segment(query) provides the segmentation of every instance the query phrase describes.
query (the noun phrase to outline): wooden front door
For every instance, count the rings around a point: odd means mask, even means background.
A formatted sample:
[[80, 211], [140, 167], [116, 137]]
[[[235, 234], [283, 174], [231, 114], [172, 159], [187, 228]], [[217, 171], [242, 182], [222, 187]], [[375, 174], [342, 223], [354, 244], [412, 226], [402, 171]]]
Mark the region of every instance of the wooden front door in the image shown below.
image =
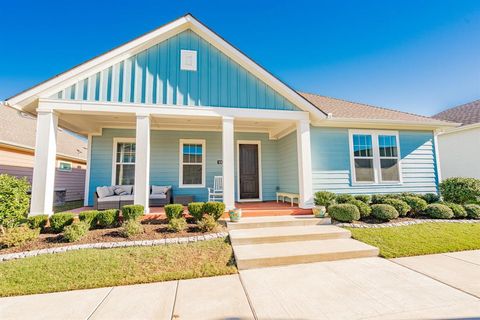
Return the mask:
[[239, 144], [239, 188], [240, 200], [256, 199], [260, 199], [259, 190], [259, 156], [258, 152], [259, 152], [257, 144]]

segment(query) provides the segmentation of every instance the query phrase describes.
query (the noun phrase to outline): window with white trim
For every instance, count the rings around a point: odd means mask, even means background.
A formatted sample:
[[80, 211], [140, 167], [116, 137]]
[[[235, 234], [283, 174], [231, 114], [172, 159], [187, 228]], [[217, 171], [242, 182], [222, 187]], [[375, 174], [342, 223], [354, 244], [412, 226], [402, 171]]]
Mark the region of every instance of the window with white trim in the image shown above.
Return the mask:
[[135, 176], [135, 159], [136, 145], [133, 138], [126, 140], [117, 140], [116, 142], [114, 160], [114, 178], [115, 176], [114, 185], [133, 185]]
[[182, 139], [180, 142], [180, 179], [179, 183], [180, 187], [205, 187], [205, 157], [206, 151], [205, 144], [205, 140]]
[[400, 163], [398, 141], [398, 132], [383, 131], [353, 130], [350, 133], [351, 156], [353, 183], [400, 183]]

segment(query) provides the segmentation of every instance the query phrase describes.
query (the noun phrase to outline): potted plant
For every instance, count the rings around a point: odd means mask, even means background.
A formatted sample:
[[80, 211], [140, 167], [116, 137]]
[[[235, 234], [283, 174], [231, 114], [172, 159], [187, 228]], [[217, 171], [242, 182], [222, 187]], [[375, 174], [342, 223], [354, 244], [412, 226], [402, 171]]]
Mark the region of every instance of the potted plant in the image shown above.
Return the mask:
[[315, 193], [315, 206], [312, 210], [315, 217], [319, 218], [323, 218], [328, 216], [327, 211], [328, 206], [335, 203], [335, 199], [336, 195], [334, 193], [326, 191], [320, 191]]
[[230, 210], [229, 209], [229, 213], [230, 221], [233, 222], [238, 222], [240, 219], [242, 215], [242, 209], [238, 208], [234, 208]]

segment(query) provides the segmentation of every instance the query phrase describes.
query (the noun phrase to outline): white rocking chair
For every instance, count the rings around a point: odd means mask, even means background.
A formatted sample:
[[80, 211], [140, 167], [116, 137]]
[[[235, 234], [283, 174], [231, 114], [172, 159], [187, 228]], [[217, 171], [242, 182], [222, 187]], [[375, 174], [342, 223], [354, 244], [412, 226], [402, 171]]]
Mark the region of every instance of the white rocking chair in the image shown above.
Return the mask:
[[208, 188], [208, 201], [222, 201], [223, 199], [223, 176], [215, 176], [214, 179], [214, 184], [213, 188]]

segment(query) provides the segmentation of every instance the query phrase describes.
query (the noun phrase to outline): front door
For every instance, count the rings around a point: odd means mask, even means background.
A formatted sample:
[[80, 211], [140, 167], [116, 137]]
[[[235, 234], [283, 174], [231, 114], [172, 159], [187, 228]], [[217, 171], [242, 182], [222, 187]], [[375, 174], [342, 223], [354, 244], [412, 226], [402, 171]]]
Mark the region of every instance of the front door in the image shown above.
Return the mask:
[[239, 189], [240, 200], [251, 200], [260, 198], [259, 191], [259, 148], [258, 144], [239, 144]]

